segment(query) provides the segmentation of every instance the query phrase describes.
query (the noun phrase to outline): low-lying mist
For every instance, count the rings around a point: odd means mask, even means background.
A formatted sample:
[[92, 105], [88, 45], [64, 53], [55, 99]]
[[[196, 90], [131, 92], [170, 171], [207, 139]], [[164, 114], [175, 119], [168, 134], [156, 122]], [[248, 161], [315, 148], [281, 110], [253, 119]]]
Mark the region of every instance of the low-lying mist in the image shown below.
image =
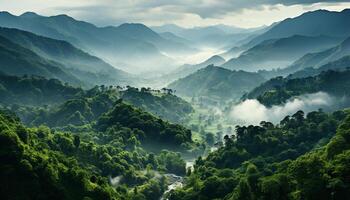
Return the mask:
[[246, 100], [238, 104], [233, 106], [230, 112], [230, 117], [233, 122], [243, 125], [258, 125], [262, 121], [267, 121], [277, 123], [282, 120], [285, 116], [295, 114], [298, 110], [302, 110], [306, 113], [320, 109], [327, 111], [340, 108], [346, 102], [346, 98], [336, 98], [324, 92], [318, 92], [316, 93], [303, 95], [287, 101], [287, 102], [282, 105], [276, 105], [271, 107], [267, 107], [255, 99]]

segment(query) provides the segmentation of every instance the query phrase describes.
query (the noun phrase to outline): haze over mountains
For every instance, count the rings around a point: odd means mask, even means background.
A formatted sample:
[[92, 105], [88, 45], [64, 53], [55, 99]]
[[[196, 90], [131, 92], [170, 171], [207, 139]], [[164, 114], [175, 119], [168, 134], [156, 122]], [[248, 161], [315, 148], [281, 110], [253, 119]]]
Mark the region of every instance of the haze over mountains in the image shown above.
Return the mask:
[[240, 70], [254, 71], [262, 69], [268, 70], [285, 67], [289, 65], [294, 61], [307, 53], [320, 51], [331, 47], [339, 43], [343, 38], [338, 38], [326, 36], [314, 36], [316, 37], [298, 35], [294, 35], [287, 38], [273, 39], [267, 40], [256, 45], [248, 50], [244, 52], [238, 57], [230, 60], [221, 66], [228, 68]]
[[[342, 200], [347, 199], [350, 192], [349, 168], [350, 156], [350, 9], [339, 11], [316, 10], [263, 27], [245, 29], [226, 25], [214, 24], [216, 19], [250, 14], [252, 6], [264, 15], [253, 14], [241, 21], [266, 20], [265, 15], [286, 9], [310, 9], [323, 3], [308, 5], [309, 1], [299, 4], [283, 1], [273, 6], [271, 1], [250, 2], [246, 1], [204, 1], [194, 6], [186, 1], [172, 3], [161, 1], [162, 6], [154, 8], [157, 1], [123, 1], [122, 9], [111, 6], [112, 13], [98, 13], [103, 20], [120, 15], [130, 4], [138, 10], [126, 13], [141, 15], [145, 22], [151, 18], [157, 22], [151, 24], [180, 23], [195, 16], [187, 28], [171, 24], [149, 27], [141, 23], [123, 23], [118, 26], [99, 27], [87, 21], [80, 21], [67, 15], [42, 16], [30, 11], [18, 16], [0, 11], [0, 160], [7, 161], [0, 164], [0, 194], [3, 199], [12, 199], [157, 200], [214, 200], [218, 199], [235, 200]], [[85, 6], [71, 8], [79, 12], [106, 10], [102, 1], [93, 1], [98, 7], [77, 1]], [[151, 8], [149, 12], [141, 13], [140, 5]], [[196, 27], [196, 18], [204, 24], [214, 25]], [[342, 3], [326, 3], [338, 7]], [[237, 8], [246, 5], [247, 9]]]
[[[158, 67], [170, 63], [171, 59], [160, 52], [171, 53], [176, 49], [178, 53], [188, 53], [195, 50], [183, 44], [169, 40], [163, 38], [144, 25], [140, 24], [123, 24], [117, 27], [98, 27], [92, 24], [85, 22], [76, 20], [66, 15], [61, 15], [49, 17], [41, 16], [31, 12], [25, 13], [19, 16], [15, 16], [7, 12], [2, 12], [0, 15], [0, 26], [20, 29], [32, 32], [36, 34], [60, 40], [65, 40], [82, 49], [105, 59], [113, 64], [123, 69], [124, 66], [134, 66], [127, 69], [133, 72], [154, 69], [154, 65]], [[134, 70], [133, 67], [137, 67], [141, 65], [145, 66]]]

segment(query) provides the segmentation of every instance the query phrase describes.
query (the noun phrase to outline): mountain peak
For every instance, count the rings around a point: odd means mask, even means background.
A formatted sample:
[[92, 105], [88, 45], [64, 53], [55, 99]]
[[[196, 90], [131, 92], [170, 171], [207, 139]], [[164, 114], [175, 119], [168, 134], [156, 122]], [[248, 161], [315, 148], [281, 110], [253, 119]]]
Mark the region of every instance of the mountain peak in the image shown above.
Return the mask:
[[7, 16], [14, 16], [12, 14], [6, 11], [2, 11], [1, 10], [0, 15]]
[[20, 16], [20, 17], [31, 18], [42, 17], [34, 12], [26, 12], [21, 15]]
[[143, 29], [152, 30], [149, 28], [145, 25], [141, 23], [124, 23], [120, 25], [119, 24], [118, 28], [123, 29]]
[[225, 62], [225, 59], [218, 55], [215, 55], [211, 57], [204, 62], [207, 63], [208, 63], [216, 65], [221, 65], [218, 63], [222, 63]]

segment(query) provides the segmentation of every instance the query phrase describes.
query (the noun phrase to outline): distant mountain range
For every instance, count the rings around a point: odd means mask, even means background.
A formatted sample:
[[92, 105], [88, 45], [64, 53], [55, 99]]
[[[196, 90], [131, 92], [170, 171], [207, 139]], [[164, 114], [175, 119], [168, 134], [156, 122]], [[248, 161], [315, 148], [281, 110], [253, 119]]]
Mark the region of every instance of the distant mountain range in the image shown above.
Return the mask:
[[298, 69], [304, 69], [310, 67], [317, 68], [330, 62], [336, 61], [337, 60], [345, 56], [350, 55], [350, 37], [349, 37], [340, 44], [336, 46], [320, 52], [313, 53], [309, 53], [299, 59], [292, 64], [291, 68]]
[[0, 71], [9, 75], [23, 76], [24, 75], [38, 75], [43, 76], [49, 78], [55, 78], [63, 81], [68, 82], [74, 85], [83, 85], [83, 83], [76, 77], [70, 73], [64, 70], [64, 66], [56, 62], [47, 60], [47, 59], [41, 57], [32, 51], [14, 43], [4, 37], [0, 36]]
[[340, 43], [340, 44], [320, 52], [312, 53], [308, 53], [303, 56], [292, 64], [286, 68], [272, 71], [268, 71], [260, 72], [262, 74], [266, 77], [281, 76], [287, 76], [290, 78], [294, 77], [299, 77], [315, 76], [323, 71], [332, 70], [343, 70], [350, 66], [350, 38], [347, 39]]
[[122, 68], [125, 66], [143, 66], [136, 69], [138, 70], [129, 70], [134, 72], [148, 69], [154, 66], [164, 66], [164, 63], [171, 63], [171, 59], [160, 52], [172, 53], [177, 52], [188, 53], [196, 50], [189, 47], [184, 44], [163, 38], [158, 34], [142, 24], [123, 24], [117, 27], [98, 27], [92, 24], [83, 21], [79, 21], [66, 15], [60, 15], [48, 17], [41, 16], [31, 12], [25, 13], [19, 16], [15, 16], [7, 12], [0, 12], [0, 26], [19, 29], [32, 32], [36, 34], [60, 40], [65, 40], [86, 51], [105, 59], [113, 64]]
[[252, 47], [264, 41], [272, 39], [285, 38], [290, 37], [294, 35], [313, 36], [318, 36], [323, 35], [335, 37], [342, 37], [344, 38], [350, 36], [350, 28], [349, 24], [350, 18], [350, 9], [346, 9], [340, 12], [336, 12], [324, 10], [319, 10], [315, 11], [307, 12], [297, 17], [293, 18], [289, 18], [282, 21], [276, 24], [266, 32], [256, 37], [249, 42], [246, 46]]
[[310, 36], [295, 35], [285, 38], [274, 39], [266, 40], [244, 52], [238, 57], [230, 60], [221, 66], [227, 68], [237, 70], [256, 71], [262, 69], [268, 69], [281, 68], [285, 67], [289, 65], [294, 61], [307, 53], [320, 51], [331, 47], [337, 44], [342, 41], [342, 38], [326, 36]]
[[[102, 60], [78, 49], [69, 43], [61, 40], [57, 40], [41, 36], [36, 35], [32, 33], [16, 29], [0, 28], [0, 36], [1, 36], [22, 47], [21, 49], [26, 48], [28, 52], [30, 51], [40, 57], [40, 59], [49, 61], [66, 73], [72, 75], [83, 82], [85, 85], [106, 84], [125, 84], [131, 77], [130, 75], [113, 67]], [[21, 66], [26, 68], [25, 72], [29, 75], [31, 74], [38, 75], [43, 75], [43, 73], [35, 72], [35, 70], [30, 70], [29, 66]], [[58, 78], [64, 81], [73, 82], [50, 74], [49, 78]], [[6, 65], [2, 61], [0, 65]], [[10, 68], [10, 63], [6, 63]], [[4, 71], [7, 73], [10, 71], [6, 70]], [[16, 50], [23, 52], [22, 50], [18, 50], [19, 48]], [[12, 53], [16, 55], [16, 52]]]
[[204, 68], [210, 65], [218, 66], [224, 63], [225, 63], [225, 59], [217, 55], [213, 56], [201, 63], [195, 64], [194, 65], [186, 64], [180, 67], [169, 74], [168, 73], [167, 77], [172, 77], [172, 79], [176, 78], [174, 79], [182, 78], [195, 72], [200, 69]]
[[319, 10], [305, 13], [295, 18], [290, 18], [274, 24], [265, 31], [244, 44], [231, 49], [223, 55], [233, 55], [241, 54], [239, 57], [231, 59], [222, 66], [231, 69], [242, 69], [250, 71], [255, 71], [261, 69], [283, 68], [291, 64], [305, 54], [312, 53], [326, 49], [336, 45], [346, 38], [350, 36], [350, 9], [346, 9], [340, 12], [335, 12], [324, 10]]
[[170, 32], [177, 36], [182, 38], [195, 44], [196, 46], [203, 47], [227, 48], [227, 47], [235, 44], [240, 41], [245, 39], [250, 36], [256, 34], [265, 28], [265, 27], [254, 28], [250, 29], [246, 29], [233, 26], [222, 25], [222, 24], [210, 26], [202, 27], [185, 28], [172, 24], [164, 24], [166, 25], [150, 27], [160, 34], [168, 33]]
[[263, 77], [256, 73], [253, 73], [241, 71], [233, 71], [219, 67], [216, 67], [211, 65], [199, 70], [196, 72], [178, 80], [168, 85], [168, 87], [174, 90], [176, 90], [176, 94], [184, 96], [193, 97], [201, 97], [211, 99], [217, 101], [234, 100], [240, 98], [244, 93], [249, 91], [260, 84], [266, 80]]

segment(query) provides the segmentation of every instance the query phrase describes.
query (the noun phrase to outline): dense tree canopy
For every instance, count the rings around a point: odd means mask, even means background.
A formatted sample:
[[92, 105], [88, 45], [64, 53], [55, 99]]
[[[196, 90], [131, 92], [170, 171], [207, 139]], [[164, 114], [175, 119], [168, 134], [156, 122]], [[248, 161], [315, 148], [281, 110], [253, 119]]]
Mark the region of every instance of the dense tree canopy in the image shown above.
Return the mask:
[[338, 111], [332, 114], [328, 114], [321, 112], [313, 112], [304, 117], [304, 112], [300, 111], [292, 116], [288, 116], [277, 125], [266, 122], [262, 122], [260, 126], [236, 127], [237, 137], [225, 137], [225, 146], [214, 152], [204, 159], [197, 159], [194, 172], [186, 178], [185, 187], [172, 192], [169, 199], [247, 199], [251, 200], [260, 199], [346, 199], [350, 189], [350, 181], [346, 178], [349, 174], [348, 166], [349, 160], [350, 141], [348, 135], [350, 124], [350, 116], [348, 111]]

